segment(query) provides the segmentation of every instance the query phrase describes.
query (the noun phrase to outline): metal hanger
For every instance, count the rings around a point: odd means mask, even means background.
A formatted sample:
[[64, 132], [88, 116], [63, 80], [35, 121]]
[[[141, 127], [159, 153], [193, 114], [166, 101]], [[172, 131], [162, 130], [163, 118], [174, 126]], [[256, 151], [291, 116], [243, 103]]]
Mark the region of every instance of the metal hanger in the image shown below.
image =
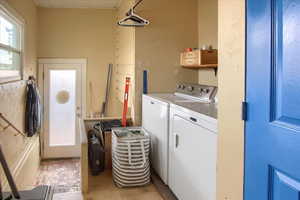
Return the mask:
[[[147, 20], [141, 17], [134, 12], [135, 8], [144, 0], [139, 0], [126, 14], [127, 17], [126, 17], [118, 22], [118, 25], [128, 27], [142, 27], [150, 24], [151, 23]], [[129, 21], [134, 22], [132, 23], [125, 23]]]

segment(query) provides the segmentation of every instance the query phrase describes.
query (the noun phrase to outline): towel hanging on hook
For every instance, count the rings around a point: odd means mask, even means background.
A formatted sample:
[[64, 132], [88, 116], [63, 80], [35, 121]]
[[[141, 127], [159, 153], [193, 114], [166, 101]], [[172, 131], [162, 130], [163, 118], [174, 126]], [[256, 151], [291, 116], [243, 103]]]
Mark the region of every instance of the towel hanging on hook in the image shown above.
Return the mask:
[[32, 76], [31, 75], [28, 79], [27, 84], [26, 100], [25, 119], [25, 133], [26, 133], [28, 137], [32, 137], [34, 134], [38, 133], [41, 127], [42, 113], [42, 109], [40, 97], [38, 89], [35, 81], [36, 79]]
[[[134, 12], [135, 8], [144, 0], [139, 0], [126, 14], [127, 17], [126, 17], [118, 22], [118, 25], [128, 27], [142, 27], [150, 24], [151, 23], [147, 20], [141, 17]], [[128, 23], [130, 21], [133, 23]]]

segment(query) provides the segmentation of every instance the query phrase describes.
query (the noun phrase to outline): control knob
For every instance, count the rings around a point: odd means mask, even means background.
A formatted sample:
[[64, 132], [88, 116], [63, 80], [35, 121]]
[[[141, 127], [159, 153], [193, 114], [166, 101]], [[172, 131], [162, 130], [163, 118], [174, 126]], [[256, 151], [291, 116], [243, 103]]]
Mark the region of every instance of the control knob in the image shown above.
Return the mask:
[[186, 87], [185, 86], [180, 84], [180, 85], [177, 86], [177, 88], [182, 90]]
[[192, 86], [188, 86], [187, 90], [190, 92], [192, 92], [194, 89], [194, 87]]

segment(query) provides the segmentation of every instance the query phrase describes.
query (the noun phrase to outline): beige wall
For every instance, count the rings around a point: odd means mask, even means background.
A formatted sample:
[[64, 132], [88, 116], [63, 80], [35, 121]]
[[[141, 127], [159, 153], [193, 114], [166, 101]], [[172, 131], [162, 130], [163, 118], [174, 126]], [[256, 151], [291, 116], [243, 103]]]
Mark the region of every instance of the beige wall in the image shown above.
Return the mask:
[[[36, 47], [37, 25], [37, 11], [34, 2], [31, 0], [7, 0], [6, 2], [20, 15], [25, 19], [25, 52], [24, 79], [28, 79], [28, 75], [36, 75]], [[18, 175], [24, 173], [19, 171], [24, 165], [20, 162], [24, 156], [25, 150], [37, 142], [37, 138], [24, 138], [21, 136], [15, 136], [15, 131], [10, 128], [3, 132], [0, 130], [0, 139], [5, 155], [8, 159], [9, 165], [17, 181], [17, 184], [22, 186], [30, 183], [30, 179], [28, 175], [32, 176], [35, 172], [37, 168], [37, 162], [33, 162], [25, 167], [31, 168], [31, 173], [22, 177], [29, 181], [27, 182], [22, 179], [22, 184], [19, 180]], [[4, 114], [7, 118], [21, 130], [24, 130], [25, 93], [25, 80], [16, 82], [0, 85], [0, 112]], [[38, 150], [31, 154], [32, 159], [39, 160]], [[6, 124], [2, 121], [0, 121], [0, 129]], [[0, 171], [1, 180], [3, 180], [3, 172]]]
[[[193, 70], [185, 69], [180, 66], [180, 54], [184, 49], [184, 48], [197, 46], [198, 31], [197, 28], [197, 21], [191, 19], [197, 19], [197, 0], [191, 0], [186, 1], [178, 0], [166, 0], [162, 1], [158, 0], [152, 0], [150, 1], [144, 1], [137, 11], [138, 11], [140, 15], [150, 20], [151, 24], [143, 28], [136, 28], [136, 67], [139, 74], [144, 69], [149, 69], [149, 92], [170, 92], [174, 91], [176, 84], [180, 81], [196, 82], [198, 77]], [[180, 11], [180, 17], [178, 17], [178, 11]]]
[[142, 81], [142, 71], [146, 68], [149, 72], [149, 92], [174, 92], [176, 83], [181, 82], [188, 82], [197, 83], [198, 77], [197, 71], [187, 69], [183, 69], [180, 65], [180, 54], [184, 48], [197, 46], [198, 40], [197, 20], [191, 20], [193, 19], [197, 19], [197, 0], [190, 0], [186, 1], [178, 0], [166, 0], [162, 1], [158, 0], [153, 0], [149, 1], [144, 1], [137, 10], [140, 15], [150, 20], [151, 24], [143, 28], [136, 28], [136, 98], [135, 117], [137, 121], [141, 121], [141, 103]]
[[[177, 82], [191, 82], [196, 83], [198, 79], [197, 71], [184, 69], [179, 65], [180, 53], [184, 48], [197, 46], [198, 40], [198, 36], [197, 21], [189, 19], [197, 19], [197, 0], [189, 0], [188, 3], [178, 0], [167, 0], [163, 1], [155, 0], [150, 1], [145, 1], [140, 5], [136, 11], [140, 15], [150, 20], [151, 25], [141, 28], [116, 27], [116, 53], [115, 57], [116, 67], [116, 74], [114, 82], [114, 98], [119, 100], [114, 101], [115, 107], [121, 110], [121, 104], [123, 97], [125, 76], [130, 76], [132, 80], [130, 95], [131, 97], [131, 116], [137, 125], [141, 123], [141, 117], [142, 71], [146, 69], [149, 71], [149, 92], [173, 92]], [[134, 3], [134, 1], [123, 0], [117, 14], [118, 19], [123, 18], [125, 14]], [[178, 10], [180, 10], [180, 18], [178, 18]], [[176, 18], [176, 24], [174, 21]]]
[[[218, 75], [219, 77], [218, 71], [216, 76], [214, 69], [201, 69], [200, 71], [199, 69], [198, 76], [198, 83], [200, 84], [209, 85], [218, 86], [219, 81], [218, 80]], [[217, 66], [220, 67], [220, 66], [221, 65]]]
[[199, 38], [198, 43], [199, 47], [202, 47], [202, 45], [212, 45], [213, 48], [218, 48], [218, 0], [198, 0], [198, 32]]
[[114, 26], [115, 22], [114, 18], [115, 14], [115, 10], [87, 9], [64, 9], [42, 8], [38, 8], [38, 23], [39, 27], [38, 48], [38, 58], [88, 58], [87, 75], [87, 112], [100, 112], [102, 102], [104, 101], [108, 64], [114, 62]]
[[244, 98], [244, 93], [245, 79], [244, 75], [245, 71], [245, 0], [229, 0], [225, 1], [221, 0], [219, 2], [219, 87], [219, 111], [218, 115], [219, 131], [218, 160], [218, 170], [217, 177], [218, 183], [217, 187], [218, 193], [218, 200], [243, 200], [243, 188], [244, 136], [244, 124], [241, 118], [241, 103]]
[[115, 116], [121, 116], [123, 107], [122, 108], [122, 104], [124, 96], [125, 80], [126, 76], [131, 78], [131, 82], [129, 94], [129, 100], [130, 98], [128, 116], [131, 116], [131, 111], [133, 106], [134, 92], [135, 84], [134, 86], [135, 78], [135, 32], [135, 28], [117, 26], [117, 21], [124, 18], [126, 13], [134, 3], [134, 0], [123, 0], [120, 5], [117, 11], [116, 15], [114, 19], [115, 29], [115, 41], [114, 45], [115, 49], [115, 62], [113, 74], [112, 85], [112, 94], [110, 100], [111, 107], [110, 105], [111, 112]]
[[[218, 0], [198, 0], [198, 47], [200, 48], [204, 45], [212, 45], [213, 48], [217, 49], [218, 47]], [[200, 70], [199, 71], [199, 81], [197, 81], [201, 84], [212, 85], [218, 86], [218, 80], [217, 75], [216, 77], [213, 69], [202, 69]]]

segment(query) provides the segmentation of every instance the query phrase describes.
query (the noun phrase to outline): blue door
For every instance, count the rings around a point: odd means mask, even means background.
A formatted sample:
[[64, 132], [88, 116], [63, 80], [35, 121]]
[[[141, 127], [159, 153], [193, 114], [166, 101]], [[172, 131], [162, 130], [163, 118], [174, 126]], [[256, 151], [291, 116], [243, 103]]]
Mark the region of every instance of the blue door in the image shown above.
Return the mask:
[[300, 200], [300, 0], [247, 0], [247, 39], [246, 43], [247, 49], [247, 76], [246, 99], [248, 103], [248, 119], [246, 123], [245, 158], [245, 179], [244, 192], [245, 200]]

